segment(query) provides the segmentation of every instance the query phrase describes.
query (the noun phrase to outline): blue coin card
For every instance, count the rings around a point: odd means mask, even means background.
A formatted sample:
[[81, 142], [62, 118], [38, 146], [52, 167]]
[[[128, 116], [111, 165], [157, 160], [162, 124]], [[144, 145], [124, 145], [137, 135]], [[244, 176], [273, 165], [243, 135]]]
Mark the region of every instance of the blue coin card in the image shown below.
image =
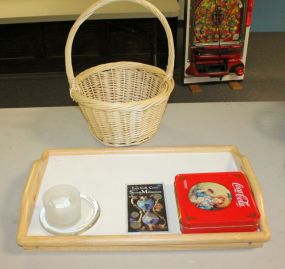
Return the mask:
[[128, 232], [149, 232], [168, 231], [168, 227], [164, 195], [163, 188], [163, 184], [138, 184], [134, 185], [127, 185], [128, 205]]

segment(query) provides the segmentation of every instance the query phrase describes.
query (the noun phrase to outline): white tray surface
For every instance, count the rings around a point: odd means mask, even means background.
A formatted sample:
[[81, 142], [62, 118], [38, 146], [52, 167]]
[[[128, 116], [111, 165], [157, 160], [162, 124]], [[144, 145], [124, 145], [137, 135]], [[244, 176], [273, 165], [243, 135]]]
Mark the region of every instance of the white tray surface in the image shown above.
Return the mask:
[[42, 206], [42, 197], [44, 192], [49, 188], [58, 184], [68, 184], [73, 185], [79, 189], [82, 194], [95, 198], [99, 203], [101, 210], [101, 214], [97, 223], [82, 235], [127, 235], [127, 197], [126, 184], [164, 183], [164, 189], [165, 199], [169, 229], [169, 233], [180, 233], [173, 183], [176, 175], [182, 173], [219, 172], [226, 171], [239, 171], [240, 167], [233, 156], [230, 152], [198, 153], [177, 153], [150, 153], [112, 154], [76, 155], [52, 156], [49, 158], [37, 199], [28, 232], [29, 236], [51, 236], [41, 226], [39, 222], [39, 213]]

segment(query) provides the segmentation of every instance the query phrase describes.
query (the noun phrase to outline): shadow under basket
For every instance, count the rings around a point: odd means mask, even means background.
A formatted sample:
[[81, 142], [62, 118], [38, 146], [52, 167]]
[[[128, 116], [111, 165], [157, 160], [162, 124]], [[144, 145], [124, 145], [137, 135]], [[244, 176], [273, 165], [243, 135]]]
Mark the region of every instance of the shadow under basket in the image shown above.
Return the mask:
[[154, 66], [141, 63], [124, 61], [104, 64], [93, 67], [84, 71], [75, 77], [73, 72], [71, 56], [73, 40], [77, 31], [82, 23], [90, 17], [98, 9], [106, 4], [123, 1], [119, 0], [99, 0], [84, 11], [75, 22], [70, 31], [68, 37], [65, 50], [66, 71], [70, 87], [70, 93], [72, 98], [79, 104], [80, 108], [88, 123], [92, 132], [99, 141], [106, 145], [117, 146], [127, 146], [140, 144], [148, 140], [157, 132], [170, 95], [174, 87], [173, 75], [174, 63], [174, 47], [173, 36], [169, 25], [163, 14], [152, 4], [144, 0], [124, 0], [141, 5], [153, 13], [160, 21], [166, 33], [168, 48], [168, 61], [166, 71]]
[[71, 97], [78, 103], [83, 114], [88, 123], [92, 132], [98, 140], [107, 145], [118, 146], [124, 146], [141, 144], [149, 139], [157, 132], [170, 95], [174, 87], [174, 80], [166, 78], [165, 70], [149, 65], [132, 62], [119, 62], [115, 63], [100, 65], [86, 70], [77, 76], [75, 80], [75, 88], [71, 89]]

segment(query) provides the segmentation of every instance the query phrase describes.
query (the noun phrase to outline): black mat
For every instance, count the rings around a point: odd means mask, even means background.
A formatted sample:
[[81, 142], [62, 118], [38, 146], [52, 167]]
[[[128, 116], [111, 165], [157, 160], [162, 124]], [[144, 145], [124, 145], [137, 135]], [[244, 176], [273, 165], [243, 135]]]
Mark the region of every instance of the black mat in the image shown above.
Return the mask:
[[[175, 75], [176, 85], [173, 94], [171, 95], [170, 102], [226, 102], [249, 101], [285, 101], [285, 51], [284, 47], [285, 41], [285, 33], [251, 33], [249, 44], [245, 79], [242, 83], [243, 89], [236, 91], [231, 90], [227, 83], [217, 83], [203, 84], [201, 93], [193, 93], [189, 90], [188, 86], [181, 83], [182, 43], [182, 38], [180, 32], [178, 44]], [[73, 101], [69, 98], [68, 86], [65, 73], [41, 73], [0, 75], [0, 107], [28, 107], [51, 106], [63, 106], [74, 105]]]

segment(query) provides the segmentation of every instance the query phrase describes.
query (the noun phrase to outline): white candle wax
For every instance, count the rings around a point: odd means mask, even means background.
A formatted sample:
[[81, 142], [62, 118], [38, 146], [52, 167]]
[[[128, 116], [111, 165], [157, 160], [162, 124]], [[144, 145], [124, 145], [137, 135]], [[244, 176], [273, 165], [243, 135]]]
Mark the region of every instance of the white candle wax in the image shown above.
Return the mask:
[[80, 193], [75, 187], [68, 185], [58, 185], [51, 188], [45, 192], [43, 198], [43, 202], [46, 214], [46, 219], [49, 224], [53, 226], [61, 228], [73, 226], [81, 217], [81, 204]]

